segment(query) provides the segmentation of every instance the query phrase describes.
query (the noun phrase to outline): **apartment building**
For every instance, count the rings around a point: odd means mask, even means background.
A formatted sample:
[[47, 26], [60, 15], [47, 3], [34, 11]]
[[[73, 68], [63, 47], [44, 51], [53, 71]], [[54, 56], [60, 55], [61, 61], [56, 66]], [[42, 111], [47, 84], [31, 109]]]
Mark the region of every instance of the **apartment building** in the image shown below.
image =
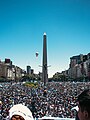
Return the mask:
[[83, 79], [85, 77], [90, 78], [90, 53], [86, 54], [88, 55], [79, 54], [81, 55], [74, 56], [70, 58], [70, 63], [69, 68], [68, 72], [69, 70], [68, 74], [69, 72], [69, 77], [75, 79], [82, 77]]
[[23, 74], [27, 73], [19, 67], [14, 65], [12, 65], [12, 61], [9, 59], [5, 58], [5, 61], [1, 62], [3, 61], [0, 61], [0, 77], [3, 78], [10, 80], [18, 80], [23, 76], [25, 75]]

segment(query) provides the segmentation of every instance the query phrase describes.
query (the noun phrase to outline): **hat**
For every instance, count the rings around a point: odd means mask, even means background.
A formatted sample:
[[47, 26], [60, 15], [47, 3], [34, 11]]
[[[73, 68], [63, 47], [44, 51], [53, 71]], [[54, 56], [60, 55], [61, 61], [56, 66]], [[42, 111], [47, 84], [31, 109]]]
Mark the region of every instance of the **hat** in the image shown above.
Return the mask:
[[71, 109], [71, 110], [75, 110], [78, 111], [79, 110], [78, 106], [76, 106]]
[[0, 104], [2, 104], [2, 101], [0, 101]]
[[18, 115], [22, 116], [25, 120], [33, 120], [33, 117], [31, 111], [29, 110], [30, 109], [25, 106], [21, 104], [17, 104], [13, 106], [9, 111], [9, 115], [10, 119], [11, 119], [13, 115]]

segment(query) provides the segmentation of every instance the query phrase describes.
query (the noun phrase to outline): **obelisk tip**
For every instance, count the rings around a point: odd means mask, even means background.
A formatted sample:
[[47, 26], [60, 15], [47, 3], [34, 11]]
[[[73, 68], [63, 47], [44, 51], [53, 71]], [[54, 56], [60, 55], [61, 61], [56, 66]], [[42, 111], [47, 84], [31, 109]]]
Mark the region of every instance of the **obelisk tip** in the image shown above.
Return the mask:
[[44, 34], [45, 35], [46, 35], [45, 31]]

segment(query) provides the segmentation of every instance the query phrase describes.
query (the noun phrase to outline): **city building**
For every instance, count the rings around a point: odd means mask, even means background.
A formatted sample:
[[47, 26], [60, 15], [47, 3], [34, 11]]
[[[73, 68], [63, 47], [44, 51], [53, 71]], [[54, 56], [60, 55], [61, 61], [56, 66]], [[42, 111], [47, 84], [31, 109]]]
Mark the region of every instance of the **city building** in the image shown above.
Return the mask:
[[20, 68], [20, 67], [13, 65], [12, 66], [12, 61], [9, 59], [5, 58], [5, 61], [0, 61], [0, 78], [3, 78], [7, 80], [20, 80], [22, 76], [26, 75], [25, 74], [25, 71]]
[[82, 79], [86, 78], [90, 78], [90, 53], [86, 54], [88, 55], [79, 54], [81, 55], [74, 56], [70, 58], [69, 72], [69, 77], [73, 79], [82, 78]]
[[31, 75], [31, 66], [28, 65], [27, 68], [27, 75]]

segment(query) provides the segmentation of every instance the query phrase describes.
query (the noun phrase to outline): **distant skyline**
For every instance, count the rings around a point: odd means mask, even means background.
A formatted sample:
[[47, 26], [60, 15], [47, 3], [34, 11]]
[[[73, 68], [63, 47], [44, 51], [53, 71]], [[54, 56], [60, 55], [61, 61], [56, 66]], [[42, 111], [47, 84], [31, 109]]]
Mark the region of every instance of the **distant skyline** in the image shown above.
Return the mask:
[[[48, 74], [50, 78], [51, 76], [57, 72], [59, 72], [69, 69], [70, 57], [81, 54], [88, 54], [90, 51], [90, 0], [0, 0], [0, 59], [3, 60], [6, 58], [10, 58], [14, 64], [26, 70], [26, 66], [29, 65], [31, 66], [35, 73], [42, 72], [42, 68], [38, 65], [42, 65], [43, 43], [43, 36], [44, 32], [46, 33], [47, 37], [47, 55], [48, 65], [52, 65], [48, 69]], [[39, 54], [37, 58], [35, 54], [37, 51]]]

